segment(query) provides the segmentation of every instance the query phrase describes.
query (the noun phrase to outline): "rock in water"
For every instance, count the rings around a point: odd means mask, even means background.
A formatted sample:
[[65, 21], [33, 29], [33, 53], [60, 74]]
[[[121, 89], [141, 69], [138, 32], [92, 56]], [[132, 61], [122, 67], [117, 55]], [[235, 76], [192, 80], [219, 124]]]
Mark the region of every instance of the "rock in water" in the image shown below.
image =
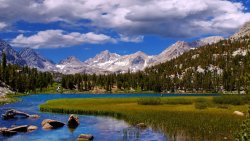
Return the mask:
[[80, 124], [79, 121], [78, 117], [74, 115], [70, 115], [69, 119], [68, 120], [68, 127], [73, 128], [75, 128]]
[[18, 126], [7, 129], [7, 131], [11, 131], [20, 132], [27, 132], [28, 130], [29, 125], [20, 125], [22, 126]]
[[46, 120], [43, 120], [41, 124], [43, 127], [43, 129], [54, 129], [62, 127], [66, 124], [64, 123], [59, 121], [48, 119], [44, 119]]
[[41, 117], [38, 115], [30, 115], [29, 118], [34, 118], [35, 119]]
[[6, 114], [2, 114], [2, 118], [5, 119], [5, 120], [14, 118], [16, 116], [30, 117], [30, 115], [26, 113], [12, 109], [10, 110], [8, 110], [4, 113]]
[[27, 130], [29, 131], [27, 132], [31, 132], [38, 129], [38, 127], [33, 125], [29, 125], [31, 126], [28, 126]]
[[78, 137], [77, 141], [91, 140], [95, 139], [94, 138], [94, 136], [90, 134], [80, 134]]

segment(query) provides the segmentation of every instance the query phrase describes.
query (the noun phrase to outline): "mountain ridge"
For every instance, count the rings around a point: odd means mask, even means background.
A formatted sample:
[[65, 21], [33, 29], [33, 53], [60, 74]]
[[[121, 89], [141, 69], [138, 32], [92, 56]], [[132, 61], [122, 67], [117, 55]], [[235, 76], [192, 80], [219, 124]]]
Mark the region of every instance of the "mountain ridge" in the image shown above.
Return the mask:
[[[192, 42], [177, 41], [177, 42], [171, 45], [164, 50], [158, 55], [150, 56], [141, 51], [138, 51], [132, 54], [124, 55], [120, 55], [116, 53], [112, 53], [107, 50], [101, 52], [92, 58], [90, 58], [85, 61], [81, 61], [74, 56], [70, 56], [56, 64], [48, 59], [47, 59], [39, 54], [34, 50], [30, 48], [25, 48], [18, 52], [13, 49], [7, 42], [0, 40], [0, 47], [8, 49], [7, 56], [15, 59], [9, 59], [8, 63], [17, 64], [23, 66], [28, 66], [34, 68], [36, 68], [41, 71], [47, 71], [58, 72], [66, 74], [83, 73], [91, 73], [89, 74], [95, 73], [99, 74], [108, 73], [124, 73], [128, 71], [135, 72], [143, 70], [148, 67], [162, 63], [177, 57], [185, 52], [195, 48], [197, 48], [203, 45], [213, 43], [225, 38], [218, 36], [213, 36], [211, 37], [203, 38], [199, 40]], [[4, 51], [4, 49], [1, 50]]]

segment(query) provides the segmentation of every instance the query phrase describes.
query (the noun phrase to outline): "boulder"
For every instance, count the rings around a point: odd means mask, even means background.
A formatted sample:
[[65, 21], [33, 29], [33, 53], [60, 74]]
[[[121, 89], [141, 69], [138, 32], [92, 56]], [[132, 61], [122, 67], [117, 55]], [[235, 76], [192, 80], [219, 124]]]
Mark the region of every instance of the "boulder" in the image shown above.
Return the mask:
[[29, 125], [31, 126], [28, 126], [27, 131], [30, 132], [31, 132], [38, 129], [38, 127], [33, 125]]
[[234, 111], [233, 114], [239, 116], [243, 116], [246, 115], [242, 112], [238, 111]]
[[11, 131], [20, 132], [27, 132], [28, 130], [29, 125], [20, 125], [22, 126], [17, 126], [10, 128], [7, 129], [7, 131]]
[[141, 128], [146, 128], [147, 127], [145, 123], [140, 123], [136, 125], [136, 127]]
[[45, 129], [54, 129], [62, 127], [66, 124], [64, 123], [56, 120], [46, 119], [44, 120], [43, 120], [41, 124], [44, 130]]
[[3, 136], [10, 136], [14, 135], [18, 132], [24, 132], [36, 130], [38, 128], [37, 126], [29, 125], [22, 125], [20, 126], [14, 126], [10, 128], [8, 128], [4, 127], [0, 128], [0, 134], [1, 132]]
[[78, 117], [74, 115], [70, 115], [69, 119], [68, 120], [68, 125], [67, 123], [68, 127], [73, 128], [75, 128], [80, 124], [79, 121]]
[[94, 138], [94, 136], [90, 134], [80, 134], [78, 137], [77, 141], [89, 140], [93, 140]]
[[15, 116], [30, 117], [30, 115], [26, 113], [16, 110], [12, 109], [8, 110], [4, 113], [6, 114], [2, 114], [2, 118], [5, 119], [5, 120], [14, 118]]

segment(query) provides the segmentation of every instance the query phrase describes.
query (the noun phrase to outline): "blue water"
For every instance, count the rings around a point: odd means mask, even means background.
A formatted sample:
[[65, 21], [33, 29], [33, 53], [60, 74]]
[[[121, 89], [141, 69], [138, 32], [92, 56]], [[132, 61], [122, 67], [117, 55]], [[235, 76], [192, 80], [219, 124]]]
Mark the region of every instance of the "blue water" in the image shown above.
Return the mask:
[[167, 137], [162, 133], [158, 131], [155, 131], [150, 128], [142, 130], [136, 128], [131, 126], [124, 121], [115, 119], [110, 117], [90, 116], [83, 115], [79, 115], [80, 124], [73, 132], [65, 126], [61, 128], [53, 130], [46, 131], [41, 128], [41, 123], [43, 119], [53, 119], [65, 122], [67, 121], [69, 115], [58, 114], [50, 113], [44, 113], [39, 111], [39, 105], [51, 99], [66, 98], [100, 98], [107, 97], [105, 98], [138, 97], [161, 96], [216, 96], [216, 94], [204, 94], [200, 95], [194, 94], [162, 94], [164, 95], [158, 94], [41, 94], [37, 95], [33, 95], [21, 97], [22, 101], [17, 103], [7, 104], [0, 107], [0, 114], [4, 113], [8, 109], [16, 109], [31, 114], [37, 114], [41, 117], [37, 119], [31, 119], [27, 118], [21, 119], [20, 118], [8, 120], [4, 120], [0, 119], [0, 127], [10, 127], [13, 125], [33, 125], [38, 126], [38, 130], [32, 132], [26, 133], [19, 133], [11, 137], [4, 137], [0, 135], [0, 140], [9, 141], [71, 141], [75, 141], [80, 134], [90, 134], [94, 135], [96, 141], [168, 141]]

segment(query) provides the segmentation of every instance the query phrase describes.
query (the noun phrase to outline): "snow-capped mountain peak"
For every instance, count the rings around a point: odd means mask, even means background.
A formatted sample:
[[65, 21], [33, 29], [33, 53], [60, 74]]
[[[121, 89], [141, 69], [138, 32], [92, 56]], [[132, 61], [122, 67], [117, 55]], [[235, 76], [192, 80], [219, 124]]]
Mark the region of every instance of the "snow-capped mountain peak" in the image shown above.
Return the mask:
[[61, 63], [58, 64], [62, 65], [66, 65], [68, 64], [75, 65], [81, 65], [82, 63], [79, 59], [74, 56], [70, 56], [65, 59], [59, 62]]
[[98, 63], [111, 62], [115, 60], [121, 56], [115, 53], [111, 53], [107, 50], [104, 51], [103, 51], [95, 56], [94, 58], [91, 58], [86, 61], [85, 62], [85, 63], [93, 66], [94, 65]]

